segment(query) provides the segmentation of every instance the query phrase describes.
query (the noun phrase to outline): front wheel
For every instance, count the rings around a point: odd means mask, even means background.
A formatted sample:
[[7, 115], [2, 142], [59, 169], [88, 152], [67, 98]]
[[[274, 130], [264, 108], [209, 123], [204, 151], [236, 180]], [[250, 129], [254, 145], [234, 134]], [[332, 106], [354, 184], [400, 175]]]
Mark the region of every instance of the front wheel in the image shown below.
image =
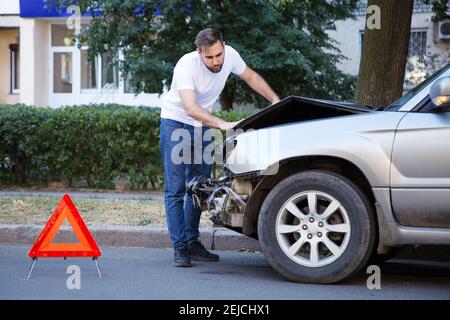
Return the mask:
[[258, 234], [263, 253], [272, 267], [285, 277], [295, 282], [325, 284], [338, 282], [351, 276], [361, 269], [368, 261], [375, 245], [375, 222], [372, 208], [363, 193], [348, 179], [330, 172], [314, 170], [297, 173], [285, 179], [276, 185], [268, 195], [262, 206], [258, 223]]

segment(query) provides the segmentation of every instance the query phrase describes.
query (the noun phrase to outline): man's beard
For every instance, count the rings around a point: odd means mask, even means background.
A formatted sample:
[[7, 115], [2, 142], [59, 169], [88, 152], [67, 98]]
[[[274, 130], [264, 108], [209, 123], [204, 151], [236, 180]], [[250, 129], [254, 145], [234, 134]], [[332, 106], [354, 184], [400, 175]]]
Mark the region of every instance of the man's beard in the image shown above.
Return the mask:
[[205, 65], [207, 68], [209, 70], [214, 73], [219, 73], [221, 70], [223, 66], [223, 64], [220, 65], [215, 68], [211, 68]]

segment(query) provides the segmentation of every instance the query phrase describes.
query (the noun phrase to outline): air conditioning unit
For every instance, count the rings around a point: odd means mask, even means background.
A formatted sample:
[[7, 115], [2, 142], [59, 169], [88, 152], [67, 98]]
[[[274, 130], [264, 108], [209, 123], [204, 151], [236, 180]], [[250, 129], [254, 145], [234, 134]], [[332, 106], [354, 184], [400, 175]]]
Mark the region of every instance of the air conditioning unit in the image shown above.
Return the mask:
[[447, 20], [443, 20], [438, 23], [438, 39], [441, 40], [450, 40], [450, 19], [445, 19]]

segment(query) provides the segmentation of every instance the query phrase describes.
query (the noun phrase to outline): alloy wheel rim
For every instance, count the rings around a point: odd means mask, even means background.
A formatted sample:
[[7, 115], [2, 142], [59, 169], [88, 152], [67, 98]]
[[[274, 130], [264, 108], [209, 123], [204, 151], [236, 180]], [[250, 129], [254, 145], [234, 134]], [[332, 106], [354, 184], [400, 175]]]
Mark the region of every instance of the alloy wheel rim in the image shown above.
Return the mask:
[[292, 261], [303, 266], [315, 268], [325, 266], [337, 260], [345, 251], [348, 245], [351, 233], [351, 224], [347, 213], [345, 209], [339, 201], [331, 195], [321, 191], [309, 190], [297, 194], [288, 199], [283, 205], [279, 211], [276, 220], [276, 236], [278, 244], [283, 251]]

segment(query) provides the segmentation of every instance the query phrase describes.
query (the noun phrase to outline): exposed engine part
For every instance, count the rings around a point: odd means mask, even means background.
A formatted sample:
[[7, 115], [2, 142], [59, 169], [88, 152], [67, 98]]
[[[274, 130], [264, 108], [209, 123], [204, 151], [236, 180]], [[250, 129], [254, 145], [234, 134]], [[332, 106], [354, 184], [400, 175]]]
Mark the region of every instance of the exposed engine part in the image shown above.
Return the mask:
[[250, 179], [252, 179], [260, 177], [261, 173], [260, 171], [256, 171], [245, 173], [239, 174], [235, 174], [228, 169], [228, 168], [224, 166], [223, 168], [226, 175], [230, 177], [231, 178]]
[[241, 179], [235, 178], [232, 182], [231, 188], [236, 192], [236, 193], [245, 195], [250, 196], [253, 190], [253, 186], [251, 182], [248, 180]]
[[212, 215], [211, 220], [216, 224], [222, 224], [233, 227], [242, 227], [244, 218], [243, 214], [248, 197], [252, 190], [251, 182], [243, 180], [235, 182], [231, 177], [222, 177], [218, 179], [207, 178], [200, 176], [190, 181], [188, 185], [188, 194], [193, 197], [195, 205], [202, 210], [206, 210]]

